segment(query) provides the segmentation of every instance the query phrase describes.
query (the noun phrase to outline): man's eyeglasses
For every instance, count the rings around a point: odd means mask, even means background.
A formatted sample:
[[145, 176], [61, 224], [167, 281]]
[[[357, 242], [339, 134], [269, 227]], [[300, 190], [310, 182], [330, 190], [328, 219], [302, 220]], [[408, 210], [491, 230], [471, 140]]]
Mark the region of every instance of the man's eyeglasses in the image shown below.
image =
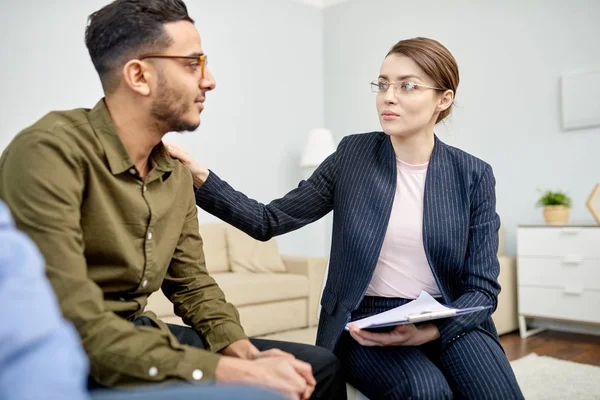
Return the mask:
[[422, 88], [437, 90], [442, 91], [445, 89], [430, 86], [422, 84], [419, 84], [409, 81], [391, 82], [383, 81], [374, 81], [370, 83], [371, 89], [374, 93], [385, 93], [389, 90], [390, 86], [394, 86], [394, 94], [411, 94], [416, 90]]
[[197, 56], [187, 56], [165, 55], [158, 55], [150, 54], [152, 55], [147, 55], [137, 58], [141, 60], [148, 58], [154, 58], [177, 59], [188, 59], [197, 61], [197, 62], [200, 67], [201, 74], [201, 78], [204, 79], [205, 75], [205, 68], [207, 64], [207, 56], [204, 54]]

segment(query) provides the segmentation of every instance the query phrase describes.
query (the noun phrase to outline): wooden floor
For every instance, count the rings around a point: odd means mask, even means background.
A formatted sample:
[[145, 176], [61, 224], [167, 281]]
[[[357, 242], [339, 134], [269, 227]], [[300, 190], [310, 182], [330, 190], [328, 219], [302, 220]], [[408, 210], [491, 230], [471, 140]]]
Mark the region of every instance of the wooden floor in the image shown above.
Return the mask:
[[560, 359], [600, 366], [600, 336], [594, 336], [570, 333], [550, 331], [546, 331], [530, 337], [526, 339], [521, 339], [518, 332], [506, 334], [500, 337], [501, 343], [508, 357], [511, 361], [522, 357], [530, 353], [535, 353], [539, 355], [544, 355]]

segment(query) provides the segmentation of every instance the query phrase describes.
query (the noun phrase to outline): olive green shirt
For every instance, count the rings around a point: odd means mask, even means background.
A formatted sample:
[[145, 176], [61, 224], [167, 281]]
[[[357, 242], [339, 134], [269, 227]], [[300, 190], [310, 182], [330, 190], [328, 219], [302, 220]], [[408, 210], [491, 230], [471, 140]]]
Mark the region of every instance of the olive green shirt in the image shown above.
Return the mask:
[[[204, 381], [214, 379], [214, 372], [220, 356], [215, 353], [235, 341], [246, 338], [234, 306], [226, 302], [224, 295], [206, 270], [200, 237], [191, 175], [183, 165], [169, 156], [162, 144], [156, 145], [151, 156], [151, 169], [146, 179], [142, 181], [113, 124], [105, 104], [102, 99], [94, 108], [51, 113], [17, 135], [0, 157], [0, 199], [6, 202], [13, 213], [17, 226], [32, 238], [45, 257], [48, 277], [57, 295], [63, 314], [76, 326], [90, 361], [91, 376], [102, 385], [121, 386], [170, 380]], [[203, 335], [208, 345], [207, 351], [180, 344], [165, 325], [152, 312], [144, 312], [148, 296], [161, 288], [174, 305], [175, 312], [188, 324]], [[158, 327], [136, 326], [131, 322], [142, 314], [152, 319]]]

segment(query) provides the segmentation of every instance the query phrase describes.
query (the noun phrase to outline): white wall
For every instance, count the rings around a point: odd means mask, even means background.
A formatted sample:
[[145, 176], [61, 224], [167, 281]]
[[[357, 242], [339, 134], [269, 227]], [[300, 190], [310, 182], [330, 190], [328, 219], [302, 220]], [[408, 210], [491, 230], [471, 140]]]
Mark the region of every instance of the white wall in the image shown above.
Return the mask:
[[436, 130], [442, 140], [465, 150], [491, 163], [497, 179], [498, 210], [507, 232], [507, 252], [514, 254], [516, 225], [543, 222], [542, 211], [533, 207], [539, 195], [537, 189], [565, 189], [573, 198], [571, 222], [596, 223], [584, 205], [595, 184], [600, 182], [598, 151], [600, 147], [600, 128], [566, 132], [560, 129], [559, 77], [562, 72], [581, 67], [600, 66], [600, 2], [592, 0], [562, 1], [555, 0], [455, 1], [430, 0], [426, 2], [387, 0], [350, 0], [325, 10], [325, 125], [333, 130], [339, 139], [348, 134], [379, 129], [373, 96], [367, 84], [378, 76], [380, 63], [387, 52], [398, 40], [418, 36], [434, 37], [448, 47], [458, 61], [461, 77], [456, 100], [458, 104], [451, 121]]
[[[452, 51], [459, 63], [462, 75], [457, 98], [458, 106], [451, 120], [436, 131], [442, 139], [492, 163], [497, 179], [498, 209], [507, 230], [507, 249], [514, 254], [514, 234], [517, 223], [542, 223], [541, 210], [533, 207], [538, 195], [537, 188], [566, 190], [573, 196], [572, 222], [595, 223], [584, 204], [599, 177], [594, 155], [600, 147], [600, 128], [568, 132], [560, 131], [559, 74], [572, 68], [600, 65], [600, 23], [600, 2], [593, 0], [555, 0], [455, 1], [401, 2], [390, 0], [352, 0], [321, 10], [290, 0], [187, 0], [190, 13], [197, 22], [217, 83], [217, 90], [209, 94], [199, 131], [171, 137], [237, 188], [261, 201], [268, 201], [295, 187], [302, 174], [297, 165], [307, 132], [314, 127], [326, 126], [339, 138], [352, 133], [379, 129], [373, 98], [367, 84], [377, 76], [382, 57], [398, 39], [424, 35], [438, 39]], [[0, 13], [4, 18], [0, 31], [0, 151], [17, 132], [50, 110], [93, 106], [102, 95], [100, 85], [84, 45], [83, 36], [87, 15], [109, 2], [104, 0], [0, 1]], [[323, 242], [323, 225], [316, 224], [280, 238], [281, 251], [291, 254], [324, 255], [328, 246]], [[213, 218], [201, 212], [200, 221], [209, 221]]]
[[[296, 2], [277, 0], [187, 0], [189, 14], [195, 19], [217, 83], [217, 89], [208, 95], [201, 128], [197, 132], [168, 136], [190, 150], [199, 159], [238, 189], [261, 201], [269, 201], [296, 186], [303, 174], [298, 165], [305, 138], [310, 128], [323, 126], [323, 61], [322, 50], [323, 18], [322, 11]], [[14, 135], [50, 110], [93, 106], [102, 96], [101, 86], [84, 44], [84, 33], [87, 15], [107, 4], [108, 0], [56, 0], [52, 1], [24, 0], [13, 2], [0, 0], [0, 9], [3, 22], [0, 26], [0, 150], [4, 149]], [[280, 250], [288, 254], [324, 255], [326, 247], [319, 226], [312, 226], [279, 238]], [[213, 217], [201, 212], [200, 221], [212, 221]]]

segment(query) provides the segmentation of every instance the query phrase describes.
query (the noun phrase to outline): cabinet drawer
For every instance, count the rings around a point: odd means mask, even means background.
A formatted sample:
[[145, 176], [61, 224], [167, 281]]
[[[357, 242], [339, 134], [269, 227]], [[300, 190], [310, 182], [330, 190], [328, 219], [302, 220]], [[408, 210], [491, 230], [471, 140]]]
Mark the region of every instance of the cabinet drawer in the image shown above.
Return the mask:
[[578, 288], [589, 290], [596, 290], [600, 291], [600, 259], [585, 259], [573, 257], [553, 258], [535, 258], [520, 256], [518, 260], [517, 272], [519, 285], [528, 286], [552, 287], [560, 289], [569, 289], [574, 292]]
[[517, 232], [517, 252], [519, 256], [552, 256], [556, 257], [575, 256], [590, 258], [600, 258], [600, 228], [590, 227], [528, 227], [526, 228], [520, 227]]
[[585, 322], [600, 323], [600, 292], [590, 291], [584, 291], [579, 295], [568, 294], [559, 289], [531, 287], [518, 287], [519, 313], [528, 316], [536, 316], [550, 318], [571, 320]]

